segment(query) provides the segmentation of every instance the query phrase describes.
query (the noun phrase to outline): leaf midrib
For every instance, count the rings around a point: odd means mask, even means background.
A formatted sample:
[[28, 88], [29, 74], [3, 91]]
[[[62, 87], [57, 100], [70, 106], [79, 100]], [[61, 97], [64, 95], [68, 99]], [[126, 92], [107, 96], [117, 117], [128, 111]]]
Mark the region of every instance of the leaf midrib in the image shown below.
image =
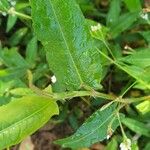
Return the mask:
[[69, 47], [69, 43], [68, 45], [67, 40], [64, 35], [63, 30], [61, 27], [61, 25], [59, 21], [56, 13], [53, 5], [51, 1], [52, 0], [49, 0], [50, 4], [52, 8], [53, 13], [54, 13], [55, 18], [59, 26], [59, 29], [61, 34], [66, 46], [66, 48], [70, 57], [72, 62], [77, 74], [79, 79], [82, 85], [83, 81], [82, 78], [78, 70], [78, 67], [76, 65], [72, 55], [69, 50], [70, 48]]

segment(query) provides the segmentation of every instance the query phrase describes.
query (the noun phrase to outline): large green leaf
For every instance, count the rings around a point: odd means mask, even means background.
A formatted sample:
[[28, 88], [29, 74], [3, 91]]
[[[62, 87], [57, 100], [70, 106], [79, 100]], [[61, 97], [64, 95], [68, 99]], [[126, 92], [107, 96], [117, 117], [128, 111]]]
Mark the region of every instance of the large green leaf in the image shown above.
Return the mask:
[[29, 96], [25, 97], [23, 97], [17, 100], [14, 100], [8, 104], [1, 107], [0, 108], [0, 149], [3, 149], [10, 146], [17, 144], [23, 139], [34, 132], [47, 122], [50, 118], [52, 116], [59, 113], [58, 107], [55, 101], [55, 100], [50, 99], [42, 97], [34, 96], [31, 97]]
[[97, 110], [93, 115], [89, 117], [83, 125], [79, 128], [75, 134], [71, 136], [64, 139], [63, 139], [56, 141], [56, 144], [62, 145], [63, 148], [68, 147], [73, 149], [77, 149], [81, 148], [88, 147], [93, 144], [99, 141], [105, 140], [110, 131], [110, 127], [110, 125], [112, 130], [111, 131], [113, 131], [118, 127], [119, 123], [117, 119], [116, 118], [115, 113], [116, 115], [115, 110], [116, 109], [115, 105], [112, 105], [107, 108], [103, 110]]
[[31, 0], [32, 11], [33, 25], [38, 38], [44, 46], [47, 54], [47, 59], [51, 69], [54, 73], [57, 79], [57, 81], [53, 88], [55, 91], [76, 90], [80, 88], [84, 84], [89, 85], [87, 86], [97, 87], [100, 81], [101, 74], [101, 70], [100, 55], [94, 46], [94, 42], [91, 36], [85, 19], [78, 5], [75, 0]]

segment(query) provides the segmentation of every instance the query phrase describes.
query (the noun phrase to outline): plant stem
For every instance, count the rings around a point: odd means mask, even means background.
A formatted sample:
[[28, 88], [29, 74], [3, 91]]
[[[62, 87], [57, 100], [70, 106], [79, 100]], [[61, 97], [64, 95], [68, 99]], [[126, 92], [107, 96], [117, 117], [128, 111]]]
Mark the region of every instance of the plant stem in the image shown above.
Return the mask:
[[136, 84], [136, 83], [136, 81], [130, 85], [121, 95], [122, 98], [132, 87]]
[[31, 16], [29, 16], [25, 14], [18, 12], [15, 11], [14, 14], [25, 19], [27, 19], [31, 20], [32, 19]]
[[118, 120], [120, 125], [121, 130], [124, 140], [128, 138], [127, 137], [124, 130], [121, 122], [119, 113], [117, 113]]
[[29, 16], [27, 15], [16, 11], [14, 7], [12, 7], [6, 12], [11, 15], [15, 15], [18, 16], [22, 18], [31, 20], [32, 19], [31, 16]]

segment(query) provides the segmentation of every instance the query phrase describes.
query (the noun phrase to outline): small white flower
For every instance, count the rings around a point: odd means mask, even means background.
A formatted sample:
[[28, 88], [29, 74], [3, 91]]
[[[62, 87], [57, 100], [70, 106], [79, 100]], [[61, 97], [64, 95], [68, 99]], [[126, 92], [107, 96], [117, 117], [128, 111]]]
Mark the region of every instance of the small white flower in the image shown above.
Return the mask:
[[91, 30], [94, 32], [101, 29], [101, 25], [99, 23], [95, 26], [91, 26]]
[[130, 139], [126, 139], [125, 141], [120, 144], [120, 150], [131, 150], [131, 140]]
[[127, 49], [125, 50], [129, 49], [129, 46], [128, 45], [125, 45], [124, 49]]
[[10, 2], [11, 6], [15, 6], [16, 5], [16, 1], [12, 1]]
[[51, 78], [52, 83], [56, 83], [57, 79], [56, 80], [56, 76], [53, 75]]
[[142, 13], [141, 15], [141, 19], [142, 18], [146, 20], [150, 19], [148, 18], [148, 14], [146, 13]]
[[106, 139], [109, 140], [111, 136], [108, 134]]

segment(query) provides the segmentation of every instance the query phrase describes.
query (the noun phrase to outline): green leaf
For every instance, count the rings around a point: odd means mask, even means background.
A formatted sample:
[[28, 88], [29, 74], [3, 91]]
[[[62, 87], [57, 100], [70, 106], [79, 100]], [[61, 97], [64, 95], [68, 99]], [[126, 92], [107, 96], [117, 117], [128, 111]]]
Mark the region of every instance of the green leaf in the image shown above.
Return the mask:
[[3, 48], [5, 49], [0, 49], [0, 58], [4, 65], [6, 65], [8, 67], [27, 67], [28, 65], [28, 64], [25, 60], [19, 53], [16, 48], [10, 48], [12, 49]]
[[115, 136], [108, 144], [105, 149], [106, 150], [117, 150], [118, 146], [118, 144]]
[[1, 69], [0, 70], [0, 78], [1, 80], [5, 80], [9, 81], [10, 80], [17, 79], [24, 76], [26, 74], [27, 68], [21, 67], [13, 67], [15, 68]]
[[97, 142], [106, 139], [107, 136], [110, 132], [110, 128], [112, 129], [111, 131], [113, 131], [118, 127], [119, 123], [115, 115], [116, 105], [112, 105], [101, 111], [100, 109], [98, 110], [86, 120], [86, 122], [79, 128], [75, 134], [67, 138], [56, 141], [56, 144], [58, 144], [62, 146], [63, 148], [68, 147], [73, 149], [77, 149], [81, 148], [88, 147]]
[[17, 20], [17, 16], [9, 15], [7, 21], [7, 25], [6, 32], [9, 32], [14, 26]]
[[11, 101], [11, 98], [7, 96], [0, 96], [0, 106], [5, 105]]
[[107, 26], [111, 26], [117, 23], [118, 23], [118, 19], [120, 14], [121, 8], [121, 1], [119, 0], [112, 0], [110, 4], [110, 8], [107, 16]]
[[144, 148], [143, 150], [149, 150], [150, 148], [150, 142], [148, 142]]
[[[141, 31], [143, 32], [139, 32], [144, 38], [148, 43], [149, 45], [150, 43], [150, 31]], [[150, 51], [150, 50], [149, 49], [149, 51]]]
[[147, 127], [149, 126], [147, 126], [143, 123], [131, 118], [124, 118], [123, 120], [122, 118], [122, 123], [134, 132], [139, 134], [144, 135], [148, 137], [150, 137], [150, 129]]
[[142, 102], [140, 104], [136, 105], [136, 107], [138, 110], [140, 112], [144, 115], [145, 114], [149, 112], [150, 112], [150, 101], [146, 101]]
[[50, 99], [42, 97], [34, 96], [31, 97], [27, 96], [28, 97], [23, 97], [19, 99], [14, 100], [8, 104], [4, 106], [0, 107], [0, 114], [4, 114], [0, 116], [0, 149], [3, 149], [19, 143], [19, 142], [29, 135], [33, 133], [42, 126], [54, 115], [58, 114], [59, 112], [58, 107], [55, 101], [55, 100]]
[[21, 28], [14, 33], [9, 39], [8, 41], [11, 46], [15, 46], [19, 44], [24, 36], [25, 36], [28, 30], [28, 28], [24, 27], [25, 28]]
[[8, 11], [8, 10], [10, 7], [9, 2], [6, 0], [1, 0], [0, 3], [0, 10], [3, 11]]
[[139, 16], [139, 13], [127, 13], [122, 15], [118, 18], [118, 22], [116, 23], [112, 26], [111, 25], [110, 35], [113, 37], [111, 38], [116, 38], [119, 34], [126, 30], [136, 21], [138, 16]]
[[150, 80], [149, 76], [150, 72], [150, 67], [143, 68], [133, 65], [127, 65], [121, 62], [121, 64], [118, 60], [118, 63], [120, 63], [124, 69], [124, 71], [125, 69], [127, 73], [137, 80], [138, 84], [140, 83], [142, 86], [145, 86], [145, 89], [150, 89]]
[[124, 0], [124, 2], [131, 13], [132, 12], [141, 11], [142, 9], [140, 0]]
[[133, 143], [132, 141], [131, 150], [139, 150], [138, 143], [134, 141]]
[[78, 5], [75, 0], [61, 0], [61, 7], [59, 0], [31, 0], [32, 11], [33, 25], [38, 38], [44, 46], [47, 54], [47, 60], [49, 64], [50, 68], [56, 76], [57, 80], [56, 84], [53, 85], [53, 88], [55, 91], [76, 90], [80, 89], [82, 85], [86, 85], [98, 88], [101, 76], [101, 60], [99, 52], [95, 49], [94, 42], [91, 36], [85, 19]]
[[38, 50], [37, 42], [37, 38], [35, 37], [33, 37], [30, 41], [27, 46], [26, 53], [26, 60], [29, 64], [34, 65], [36, 60], [37, 54], [37, 48]]
[[121, 60], [129, 64], [130, 64], [141, 67], [142, 68], [144, 68], [150, 66], [150, 56], [149, 58], [150, 54], [150, 50], [148, 49], [143, 50], [137, 51], [128, 56], [124, 57], [119, 60]]

